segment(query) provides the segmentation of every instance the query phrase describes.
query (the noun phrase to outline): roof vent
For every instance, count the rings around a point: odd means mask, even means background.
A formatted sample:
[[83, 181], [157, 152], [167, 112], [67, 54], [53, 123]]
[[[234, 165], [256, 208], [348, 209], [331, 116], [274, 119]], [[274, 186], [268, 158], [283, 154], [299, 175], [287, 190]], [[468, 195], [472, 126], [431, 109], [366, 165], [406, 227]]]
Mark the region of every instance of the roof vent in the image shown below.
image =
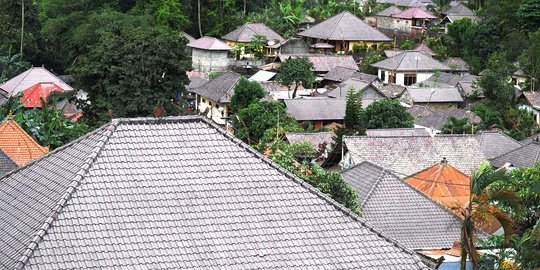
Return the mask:
[[446, 158], [447, 157], [443, 157], [441, 161], [442, 164], [448, 164], [448, 162]]

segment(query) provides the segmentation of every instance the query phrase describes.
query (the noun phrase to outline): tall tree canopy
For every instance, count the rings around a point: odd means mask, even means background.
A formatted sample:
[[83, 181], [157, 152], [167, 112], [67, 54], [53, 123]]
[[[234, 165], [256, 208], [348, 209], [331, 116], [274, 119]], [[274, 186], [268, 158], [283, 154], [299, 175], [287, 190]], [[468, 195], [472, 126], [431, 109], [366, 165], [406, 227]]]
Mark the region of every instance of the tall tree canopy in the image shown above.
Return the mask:
[[166, 110], [171, 114], [177, 113], [178, 108], [172, 103], [178, 95], [184, 93], [184, 87], [188, 82], [185, 71], [191, 66], [184, 53], [185, 41], [180, 34], [162, 26], [154, 26], [145, 17], [129, 15], [113, 11], [105, 11], [91, 16], [87, 29], [94, 32], [94, 38], [90, 39], [89, 51], [76, 62], [72, 70], [74, 76], [80, 87], [89, 93], [89, 105], [84, 109], [85, 115], [92, 124], [98, 124], [107, 120], [107, 113], [110, 108], [115, 117], [149, 116], [158, 102], [163, 102]]
[[293, 93], [292, 94], [292, 98], [295, 98], [299, 86], [302, 85], [307, 88], [312, 86], [315, 81], [315, 75], [313, 71], [313, 65], [307, 58], [304, 57], [291, 59], [286, 60], [282, 65], [280, 69], [281, 74], [278, 80], [281, 84], [289, 86], [290, 85], [294, 85]]
[[390, 100], [382, 99], [374, 102], [369, 105], [365, 110], [365, 116], [367, 123], [367, 129], [388, 128], [410, 128], [414, 126], [413, 118], [411, 114], [402, 106], [398, 100]]
[[242, 76], [234, 88], [233, 95], [230, 102], [230, 108], [232, 112], [237, 112], [255, 102], [259, 100], [265, 96], [265, 92], [261, 85], [257, 82], [253, 81], [254, 82], [250, 81]]

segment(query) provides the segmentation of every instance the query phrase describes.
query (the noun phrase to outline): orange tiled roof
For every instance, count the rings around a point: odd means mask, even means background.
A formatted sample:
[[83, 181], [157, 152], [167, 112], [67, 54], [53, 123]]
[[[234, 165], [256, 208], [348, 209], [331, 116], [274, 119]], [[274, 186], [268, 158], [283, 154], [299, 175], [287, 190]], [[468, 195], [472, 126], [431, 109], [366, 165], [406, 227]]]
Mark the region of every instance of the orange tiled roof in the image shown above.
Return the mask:
[[0, 125], [0, 149], [2, 150], [20, 166], [21, 166], [48, 153], [48, 148], [41, 146], [31, 137], [10, 117]]
[[459, 170], [451, 166], [445, 160], [440, 163], [427, 168], [426, 169], [408, 177], [405, 180], [419, 190], [445, 206], [451, 206], [456, 203], [462, 206], [466, 205], [469, 199], [470, 185], [470, 178]]

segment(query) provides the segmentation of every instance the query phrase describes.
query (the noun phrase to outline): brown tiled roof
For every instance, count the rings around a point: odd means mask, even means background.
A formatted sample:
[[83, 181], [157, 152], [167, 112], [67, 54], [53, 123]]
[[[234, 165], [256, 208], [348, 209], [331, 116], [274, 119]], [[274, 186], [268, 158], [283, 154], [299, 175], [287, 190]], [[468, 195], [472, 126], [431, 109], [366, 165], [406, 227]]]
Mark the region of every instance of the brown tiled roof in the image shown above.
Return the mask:
[[0, 126], [0, 148], [20, 166], [21, 166], [48, 153], [48, 148], [41, 146], [29, 135], [12, 119], [8, 117]]
[[222, 37], [223, 39], [238, 42], [250, 42], [257, 35], [261, 35], [265, 36], [268, 41], [272, 41], [277, 40], [281, 43], [287, 40], [284, 38], [269, 27], [262, 23], [247, 23], [229, 33]]
[[443, 71], [450, 71], [451, 69], [429, 55], [422, 52], [414, 51], [404, 51], [394, 56], [378, 62], [371, 65], [374, 67], [387, 70], [404, 71], [432, 71], [436, 70]]
[[187, 44], [186, 46], [203, 50], [222, 51], [229, 51], [234, 49], [228, 45], [217, 38], [205, 36], [198, 39]]
[[279, 58], [282, 63], [289, 59], [300, 58], [305, 57], [313, 64], [315, 72], [328, 72], [334, 69], [339, 66], [340, 67], [357, 70], [358, 66], [354, 59], [351, 55], [331, 55], [309, 54], [298, 54], [292, 55], [280, 54]]

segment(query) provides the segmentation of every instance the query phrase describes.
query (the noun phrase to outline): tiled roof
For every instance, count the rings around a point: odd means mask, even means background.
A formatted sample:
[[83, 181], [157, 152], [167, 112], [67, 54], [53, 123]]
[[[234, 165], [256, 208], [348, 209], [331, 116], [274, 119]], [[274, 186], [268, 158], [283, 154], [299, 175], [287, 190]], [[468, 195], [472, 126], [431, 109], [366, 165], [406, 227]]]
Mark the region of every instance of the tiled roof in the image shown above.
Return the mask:
[[382, 93], [389, 98], [396, 98], [400, 96], [406, 89], [406, 87], [401, 85], [393, 84], [389, 84], [377, 83], [372, 85], [376, 88]]
[[406, 91], [409, 95], [411, 99], [414, 103], [456, 103], [463, 102], [463, 98], [456, 87], [446, 87], [444, 88], [440, 87], [436, 88], [426, 87], [415, 87], [409, 86]]
[[529, 102], [531, 106], [538, 108], [540, 108], [540, 92], [524, 91], [523, 94], [528, 102]]
[[262, 23], [247, 23], [229, 33], [222, 37], [223, 39], [238, 42], [251, 42], [253, 38], [257, 35], [262, 35], [266, 37], [267, 41], [271, 42], [277, 39], [281, 43], [286, 41], [284, 38], [269, 27]]
[[417, 189], [446, 207], [450, 208], [456, 205], [464, 206], [469, 202], [470, 188], [470, 177], [443, 161], [438, 164], [434, 165], [404, 179]]
[[343, 120], [345, 115], [346, 100], [339, 98], [322, 98], [320, 99], [293, 99], [285, 100], [286, 110], [288, 114], [298, 121], [330, 120]]
[[5, 152], [4, 152], [0, 149], [0, 176], [1, 176], [19, 167], [18, 166]]
[[438, 203], [419, 191], [391, 172], [369, 162], [363, 162], [341, 173], [344, 178], [358, 193], [358, 201], [361, 205], [361, 210], [365, 219], [379, 228], [389, 236], [406, 246], [413, 249], [439, 249], [452, 247], [453, 242], [460, 239], [461, 219]]
[[449, 71], [450, 68], [428, 55], [424, 53], [416, 51], [404, 51], [394, 56], [378, 62], [371, 65], [374, 67], [382, 69], [400, 71], [431, 71], [435, 70], [444, 71]]
[[425, 269], [416, 254], [368, 225], [365, 221], [317, 190], [270, 161], [208, 120], [198, 117], [119, 119], [95, 131], [88, 136], [2, 178], [0, 188], [1, 227], [4, 233], [0, 235], [2, 266], [11, 269], [109, 269], [113, 268], [178, 269], [392, 269]]
[[212, 37], [205, 36], [198, 39], [187, 44], [186, 46], [193, 48], [195, 48], [204, 50], [221, 51], [228, 51], [233, 50], [233, 48], [220, 40], [216, 38]]
[[444, 12], [443, 13], [447, 15], [451, 15], [468, 16], [476, 16], [475, 12], [462, 3], [458, 3], [458, 4], [450, 8]]
[[400, 13], [395, 14], [392, 16], [396, 18], [411, 19], [436, 19], [437, 17], [426, 11], [418, 7], [413, 7]]
[[422, 52], [431, 56], [436, 56], [437, 54], [433, 52], [433, 51], [430, 47], [423, 43], [420, 44], [413, 50], [416, 51]]
[[435, 76], [431, 76], [427, 81], [450, 85], [452, 86], [456, 86], [461, 82], [472, 82], [476, 81], [479, 77], [478, 76], [470, 75], [461, 75], [449, 73], [442, 72]]
[[353, 77], [353, 73], [354, 75], [357, 71], [358, 69], [357, 67], [353, 68], [350, 67], [336, 66], [327, 73], [324, 77], [325, 80], [328, 80], [337, 82], [341, 82], [348, 79]]
[[53, 92], [63, 92], [64, 90], [60, 87], [54, 83], [38, 83], [23, 91], [23, 95], [21, 99], [24, 105], [24, 107], [28, 108], [41, 107], [42, 105], [41, 100], [47, 101], [49, 94]]
[[382, 11], [379, 12], [375, 15], [380, 16], [390, 17], [393, 15], [399, 13], [401, 13], [403, 10], [394, 5], [391, 6], [387, 8]]
[[393, 40], [375, 28], [372, 27], [348, 11], [345, 11], [317, 24], [306, 30], [297, 34], [300, 36], [314, 38], [324, 40], [334, 40], [339, 41], [343, 40], [352, 41], [383, 41], [388, 42]]
[[485, 155], [488, 159], [492, 159], [499, 156], [521, 147], [522, 145], [521, 143], [512, 138], [500, 131], [481, 131], [476, 134], [476, 138], [479, 142], [481, 148]]
[[434, 137], [428, 136], [406, 136], [384, 137], [362, 136], [345, 136], [343, 139], [350, 156], [349, 163], [356, 164], [367, 161], [392, 170], [401, 176], [408, 176], [440, 162], [443, 158], [447, 158], [448, 163], [465, 173], [469, 174], [476, 170], [480, 164], [486, 160], [478, 142], [473, 135], [435, 135]]
[[234, 88], [241, 76], [240, 74], [233, 72], [229, 71], [224, 73], [218, 77], [212, 79], [201, 86], [197, 88], [190, 89], [190, 91], [215, 102], [224, 103], [229, 103], [231, 98], [233, 94]]
[[492, 160], [491, 165], [498, 168], [503, 167], [507, 163], [509, 163], [516, 167], [530, 167], [537, 163], [540, 159], [540, 143], [536, 142], [531, 142], [504, 154]]
[[398, 6], [409, 7], [424, 7], [427, 5], [432, 4], [434, 3], [430, 0], [377, 0], [377, 3], [385, 3], [394, 5]]
[[409, 136], [413, 137], [422, 136], [431, 136], [425, 128], [393, 128], [391, 129], [370, 129], [366, 130], [366, 136], [377, 137], [405, 137]]
[[465, 72], [469, 70], [469, 66], [467, 62], [461, 58], [459, 57], [451, 57], [442, 62], [445, 65], [451, 68], [452, 70]]
[[319, 149], [319, 145], [323, 143], [330, 145], [333, 143], [333, 138], [336, 134], [333, 132], [323, 132], [307, 133], [289, 132], [285, 134], [285, 137], [289, 143], [308, 142], [315, 150]]
[[354, 59], [351, 55], [329, 55], [307, 54], [298, 54], [292, 55], [280, 54], [279, 58], [282, 63], [290, 59], [305, 57], [313, 64], [315, 72], [328, 72], [334, 69], [339, 66], [345, 68], [358, 70], [358, 66]]
[[413, 117], [415, 119], [415, 123], [416, 125], [416, 120], [430, 115], [433, 114], [433, 111], [432, 111], [428, 108], [425, 106], [418, 105], [414, 105], [406, 109]]
[[337, 86], [334, 90], [327, 94], [329, 97], [338, 98], [346, 98], [348, 93], [351, 88], [353, 88], [355, 93], [361, 92], [362, 91], [371, 85], [371, 83], [370, 82], [352, 78], [349, 78], [342, 83]]
[[42, 67], [33, 67], [20, 74], [4, 83], [0, 85], [0, 89], [1, 89], [12, 95], [19, 93], [39, 83], [53, 83], [55, 84], [64, 90], [73, 90], [73, 88], [64, 82], [59, 78], [55, 75], [50, 72], [46, 69]]
[[[446, 109], [440, 110], [434, 112], [430, 112], [426, 115], [421, 117], [417, 117], [415, 121], [415, 125], [416, 125], [428, 128], [433, 128], [436, 130], [442, 130], [444, 126], [447, 122], [449, 117], [452, 116], [459, 118], [468, 118], [471, 123], [478, 124], [481, 120], [477, 115], [472, 112], [457, 108], [450, 108]], [[418, 109], [422, 110], [421, 108]]]
[[455, 21], [468, 18], [469, 19], [472, 21], [477, 21], [481, 18], [479, 16], [471, 15], [473, 16], [455, 15], [447, 15], [446, 18], [445, 16], [441, 22], [441, 23], [445, 22], [449, 22], [451, 23]]
[[0, 126], [0, 149], [3, 151], [20, 166], [21, 166], [48, 153], [48, 148], [41, 146], [29, 135], [12, 119], [8, 117]]

